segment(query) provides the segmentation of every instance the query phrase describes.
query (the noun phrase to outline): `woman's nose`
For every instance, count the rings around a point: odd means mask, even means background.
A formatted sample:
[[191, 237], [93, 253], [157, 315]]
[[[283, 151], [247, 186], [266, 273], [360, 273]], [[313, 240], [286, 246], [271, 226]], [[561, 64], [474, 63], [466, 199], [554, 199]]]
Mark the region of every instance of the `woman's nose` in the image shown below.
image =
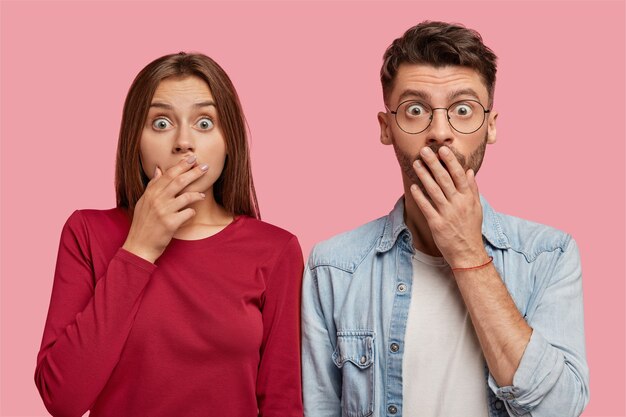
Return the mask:
[[192, 135], [191, 129], [183, 127], [182, 126], [179, 130], [174, 143], [174, 149], [173, 149], [175, 153], [185, 153], [191, 151], [193, 152], [195, 149], [194, 141]]

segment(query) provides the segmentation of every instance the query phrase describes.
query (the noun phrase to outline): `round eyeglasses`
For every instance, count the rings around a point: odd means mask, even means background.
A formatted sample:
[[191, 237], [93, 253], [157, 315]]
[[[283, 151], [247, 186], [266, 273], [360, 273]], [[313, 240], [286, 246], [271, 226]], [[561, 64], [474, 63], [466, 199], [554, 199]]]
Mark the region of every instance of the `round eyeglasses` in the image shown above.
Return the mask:
[[394, 114], [396, 122], [399, 128], [405, 132], [411, 134], [417, 134], [426, 130], [432, 122], [435, 110], [446, 110], [449, 124], [456, 131], [463, 134], [470, 134], [475, 132], [481, 128], [490, 110], [486, 110], [481, 103], [475, 100], [466, 100], [458, 101], [452, 104], [447, 108], [434, 108], [422, 102], [413, 100], [408, 100], [400, 103], [395, 111], [387, 110]]

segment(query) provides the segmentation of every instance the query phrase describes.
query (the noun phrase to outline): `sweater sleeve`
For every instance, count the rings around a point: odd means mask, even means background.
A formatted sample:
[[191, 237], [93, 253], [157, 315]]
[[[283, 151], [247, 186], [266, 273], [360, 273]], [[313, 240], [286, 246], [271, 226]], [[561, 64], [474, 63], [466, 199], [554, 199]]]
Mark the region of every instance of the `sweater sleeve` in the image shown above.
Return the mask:
[[50, 304], [41, 347], [37, 359], [35, 382], [46, 407], [53, 416], [81, 416], [93, 405], [117, 363], [139, 307], [143, 292], [156, 266], [149, 262], [121, 248], [114, 254], [102, 276], [95, 276], [89, 246], [87, 228], [80, 211], [76, 211], [70, 217], [62, 230]]
[[261, 347], [261, 356], [257, 380], [257, 397], [260, 417], [302, 417], [301, 373], [300, 368], [300, 296], [302, 275], [304, 267], [302, 253], [297, 237], [293, 236], [283, 249], [269, 275], [267, 282], [262, 313], [263, 329], [263, 337]]

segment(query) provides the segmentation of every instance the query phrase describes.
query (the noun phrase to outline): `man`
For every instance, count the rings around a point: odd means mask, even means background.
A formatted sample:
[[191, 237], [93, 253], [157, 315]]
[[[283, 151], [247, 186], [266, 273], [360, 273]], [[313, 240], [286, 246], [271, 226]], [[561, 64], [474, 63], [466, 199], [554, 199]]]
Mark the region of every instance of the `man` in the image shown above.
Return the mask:
[[496, 57], [474, 30], [441, 22], [424, 22], [408, 30], [386, 50], [381, 75], [386, 112], [378, 113], [382, 144], [393, 146], [401, 169], [405, 193], [388, 215], [314, 246], [305, 271], [302, 310], [303, 391], [306, 416], [481, 417], [514, 416], [579, 416], [589, 400], [588, 371], [585, 355], [581, 271], [577, 245], [570, 235], [548, 227], [498, 213], [478, 193], [475, 176], [481, 165], [487, 144], [495, 144], [497, 112], [492, 109], [496, 72]]

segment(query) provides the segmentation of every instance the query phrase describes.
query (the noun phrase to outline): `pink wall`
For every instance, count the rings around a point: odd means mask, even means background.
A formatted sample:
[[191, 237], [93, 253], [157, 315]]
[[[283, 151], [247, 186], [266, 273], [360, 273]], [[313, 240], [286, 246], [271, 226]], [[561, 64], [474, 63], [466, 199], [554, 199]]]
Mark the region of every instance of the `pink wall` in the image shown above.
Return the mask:
[[59, 235], [64, 221], [75, 208], [107, 208], [114, 205], [113, 178], [115, 148], [124, 96], [137, 71], [157, 56], [182, 50], [201, 51], [215, 58], [230, 74], [240, 94], [252, 133], [253, 168], [264, 220], [280, 225], [298, 234], [306, 255], [315, 242], [387, 213], [401, 192], [400, 174], [391, 148], [380, 145], [376, 113], [383, 108], [378, 75], [383, 49], [410, 26], [424, 19], [458, 21], [478, 30], [500, 58], [495, 107], [499, 110], [498, 143], [488, 148], [486, 160], [478, 178], [481, 191], [496, 209], [567, 230], [579, 241], [583, 260], [587, 343], [591, 377], [591, 401], [584, 416], [624, 415], [625, 244], [624, 2], [469, 2], [225, 2], [32, 2], [2, 2], [1, 17], [1, 228], [2, 232], [1, 295], [1, 416], [47, 415], [33, 383], [33, 373], [49, 299]]

